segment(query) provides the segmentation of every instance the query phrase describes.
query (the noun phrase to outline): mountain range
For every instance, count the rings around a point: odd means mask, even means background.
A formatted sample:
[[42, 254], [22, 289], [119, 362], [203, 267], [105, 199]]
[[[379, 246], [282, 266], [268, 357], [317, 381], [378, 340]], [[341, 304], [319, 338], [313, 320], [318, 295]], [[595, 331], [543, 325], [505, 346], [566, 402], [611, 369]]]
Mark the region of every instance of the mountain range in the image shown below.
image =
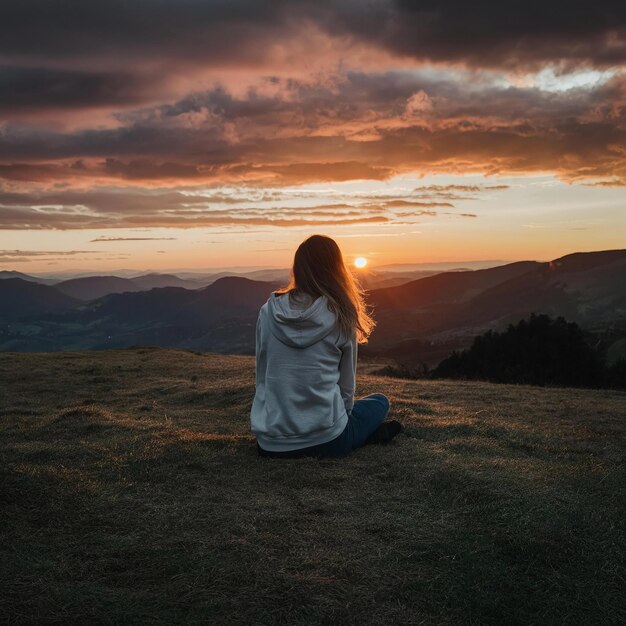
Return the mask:
[[[207, 286], [188, 289], [188, 278], [151, 274], [130, 279], [108, 276], [71, 279], [52, 285], [40, 284], [23, 276], [0, 279], [0, 350], [37, 351], [115, 347], [146, 344], [230, 353], [252, 353], [254, 349], [254, 329], [258, 309], [274, 290], [285, 284], [287, 276], [276, 270], [254, 272], [261, 280], [237, 276], [219, 276]], [[378, 326], [362, 353], [395, 357], [408, 355], [432, 363], [445, 356], [451, 349], [468, 345], [474, 336], [490, 328], [500, 328], [527, 316], [532, 312], [564, 317], [596, 332], [626, 329], [626, 250], [571, 254], [549, 262], [523, 261], [485, 269], [441, 272], [412, 279], [411, 273], [393, 277], [369, 273], [370, 284], [402, 279], [402, 283], [370, 289], [368, 297]], [[615, 333], [616, 341], [625, 344], [620, 332]]]
[[[289, 282], [290, 270], [278, 268], [254, 270], [243, 272], [233, 272], [223, 271], [211, 273], [195, 273], [185, 272], [181, 275], [174, 274], [150, 273], [128, 276], [126, 271], [113, 275], [81, 275], [63, 279], [34, 276], [15, 271], [0, 270], [0, 280], [17, 278], [30, 282], [53, 286], [59, 291], [79, 300], [90, 301], [110, 294], [146, 291], [154, 288], [171, 287], [179, 287], [187, 289], [201, 289], [224, 277], [237, 276], [255, 281], [278, 282], [284, 284]], [[399, 268], [394, 270], [382, 271], [360, 270], [359, 275], [363, 288], [370, 289], [399, 285], [423, 277], [435, 274], [437, 270], [409, 269]], [[458, 272], [469, 268], [458, 267]]]

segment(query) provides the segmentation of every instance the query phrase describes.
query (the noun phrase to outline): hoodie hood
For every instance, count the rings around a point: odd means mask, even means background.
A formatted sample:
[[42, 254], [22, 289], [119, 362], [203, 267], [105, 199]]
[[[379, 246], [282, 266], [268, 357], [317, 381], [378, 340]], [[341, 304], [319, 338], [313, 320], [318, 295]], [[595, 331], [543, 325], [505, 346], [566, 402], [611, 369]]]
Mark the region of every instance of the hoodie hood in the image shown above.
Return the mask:
[[268, 301], [269, 324], [272, 334], [283, 343], [292, 347], [305, 348], [321, 340], [336, 328], [336, 314], [328, 309], [326, 296], [321, 296], [311, 302], [308, 306], [296, 307], [291, 305], [289, 295], [272, 293]]

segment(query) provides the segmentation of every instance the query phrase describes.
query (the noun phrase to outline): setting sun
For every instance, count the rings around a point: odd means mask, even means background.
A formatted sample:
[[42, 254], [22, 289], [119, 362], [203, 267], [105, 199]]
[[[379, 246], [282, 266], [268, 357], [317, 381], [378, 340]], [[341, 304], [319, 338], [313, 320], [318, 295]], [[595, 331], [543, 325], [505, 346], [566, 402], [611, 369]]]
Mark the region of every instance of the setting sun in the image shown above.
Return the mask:
[[367, 264], [367, 260], [363, 257], [359, 257], [355, 259], [354, 264], [357, 268], [364, 268]]

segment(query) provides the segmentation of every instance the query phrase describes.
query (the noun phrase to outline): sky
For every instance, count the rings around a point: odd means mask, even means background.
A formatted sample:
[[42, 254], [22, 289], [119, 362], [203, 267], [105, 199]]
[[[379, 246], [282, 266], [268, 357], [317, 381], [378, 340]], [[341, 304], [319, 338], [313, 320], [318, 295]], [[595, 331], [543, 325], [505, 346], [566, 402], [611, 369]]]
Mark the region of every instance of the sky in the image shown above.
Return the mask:
[[626, 2], [561, 1], [516, 3], [378, 0], [138, 0], [80, 1], [19, 0], [0, 6], [0, 268], [31, 272], [204, 269], [226, 267], [287, 267], [299, 242], [315, 232], [336, 237], [349, 261], [363, 255], [371, 266], [445, 261], [551, 259], [573, 252], [626, 248]]

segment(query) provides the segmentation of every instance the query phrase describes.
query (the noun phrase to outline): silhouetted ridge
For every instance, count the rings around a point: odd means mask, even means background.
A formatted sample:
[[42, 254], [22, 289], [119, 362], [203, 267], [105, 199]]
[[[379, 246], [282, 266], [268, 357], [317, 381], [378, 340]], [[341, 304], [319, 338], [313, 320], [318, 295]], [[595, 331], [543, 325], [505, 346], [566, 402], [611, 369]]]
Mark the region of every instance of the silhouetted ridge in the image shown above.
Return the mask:
[[371, 290], [369, 301], [376, 307], [410, 308], [444, 302], [456, 302], [464, 300], [479, 292], [513, 277], [524, 274], [537, 267], [540, 263], [533, 261], [523, 261], [483, 270], [447, 272], [411, 281], [400, 286]]
[[77, 300], [58, 291], [53, 287], [17, 278], [11, 278], [0, 281], [0, 318], [9, 320], [27, 316], [47, 314], [67, 310], [77, 305]]
[[81, 300], [93, 300], [104, 296], [113, 293], [135, 292], [139, 290], [139, 286], [135, 284], [133, 280], [114, 276], [92, 276], [66, 280], [56, 284], [55, 288], [65, 294]]
[[34, 282], [46, 285], [54, 285], [59, 282], [58, 280], [49, 278], [44, 278], [36, 276], [26, 274], [18, 271], [12, 270], [0, 270], [0, 280], [4, 280], [14, 278], [19, 278], [26, 281], [30, 282]]
[[140, 288], [144, 290], [156, 288], [171, 287], [180, 287], [190, 289], [196, 289], [200, 286], [193, 280], [185, 280], [173, 274], [148, 273], [143, 275], [137, 276], [132, 278], [132, 282]]
[[210, 300], [216, 304], [222, 303], [224, 307], [232, 308], [233, 307], [254, 308], [258, 309], [269, 297], [273, 289], [278, 288], [278, 284], [259, 281], [255, 281], [241, 277], [228, 276], [221, 278], [198, 292], [199, 299], [206, 300]]
[[590, 252], [582, 252], [574, 253], [555, 259], [547, 264], [551, 271], [566, 271], [570, 272], [587, 271], [593, 268], [615, 262], [626, 260], [626, 250], [606, 250], [608, 251]]

